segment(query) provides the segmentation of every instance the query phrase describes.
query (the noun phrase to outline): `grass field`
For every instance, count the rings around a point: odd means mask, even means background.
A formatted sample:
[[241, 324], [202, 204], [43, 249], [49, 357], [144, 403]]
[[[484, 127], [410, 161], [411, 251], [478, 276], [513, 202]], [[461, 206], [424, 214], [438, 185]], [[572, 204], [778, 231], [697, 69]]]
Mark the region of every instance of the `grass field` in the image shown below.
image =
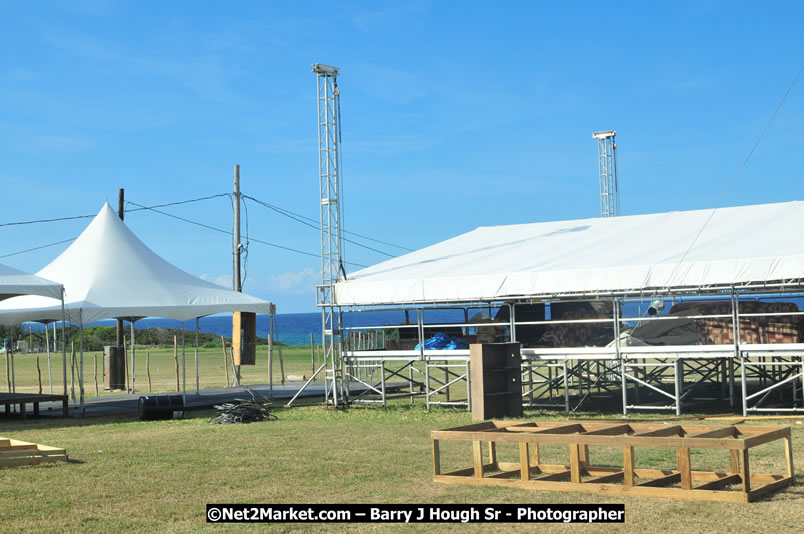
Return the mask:
[[[0, 469], [0, 532], [194, 532], [199, 531], [232, 532], [266, 530], [281, 532], [453, 532], [651, 532], [686, 533], [799, 532], [804, 521], [804, 477], [797, 475], [796, 485], [752, 504], [690, 502], [635, 497], [625, 498], [579, 494], [525, 491], [520, 489], [442, 485], [433, 483], [429, 431], [470, 423], [469, 413], [445, 408], [425, 411], [423, 406], [398, 403], [387, 409], [355, 408], [340, 412], [315, 405], [275, 411], [279, 420], [245, 425], [208, 425], [209, 412], [194, 412], [182, 421], [142, 422], [129, 418], [58, 420], [3, 421], [0, 435], [67, 448], [71, 463]], [[205, 503], [625, 503], [625, 525], [441, 525], [323, 525], [214, 525], [205, 523]], [[752, 464], [756, 472], [781, 472], [784, 465], [779, 442], [752, 450]], [[674, 465], [674, 451], [654, 448], [636, 462], [646, 466]], [[804, 426], [788, 419], [777, 423], [792, 424], [795, 462], [804, 467]], [[729, 460], [707, 452], [693, 455], [694, 469], [716, 468]], [[619, 451], [601, 446], [590, 451], [594, 463], [618, 462]], [[445, 448], [445, 468], [471, 463], [464, 451]], [[561, 419], [556, 413], [542, 414], [526, 413], [526, 419]], [[542, 454], [559, 460], [565, 451], [546, 448]]]
[[[137, 391], [144, 393], [149, 392], [148, 374], [146, 364], [150, 360], [151, 392], [158, 393], [176, 391], [176, 369], [173, 348], [139, 348], [135, 350], [135, 377]], [[14, 355], [14, 382], [18, 393], [38, 393], [39, 383], [36, 362], [38, 355], [43, 393], [50, 393], [47, 354], [22, 353]], [[199, 349], [199, 383], [201, 388], [226, 386], [226, 372], [222, 347]], [[309, 378], [312, 373], [311, 352], [310, 347], [291, 347], [283, 346], [282, 351], [285, 375], [304, 375]], [[94, 362], [97, 357], [97, 376], [99, 395], [112, 394], [103, 392], [103, 352], [84, 352], [84, 372], [85, 396], [95, 397], [95, 373]], [[241, 366], [241, 376], [244, 384], [268, 383], [268, 346], [258, 346], [255, 365]], [[63, 391], [62, 354], [51, 354], [51, 366], [53, 378], [53, 392], [60, 395]], [[195, 388], [195, 360], [194, 347], [189, 344], [185, 348], [188, 391]], [[0, 390], [8, 391], [6, 354], [1, 354], [0, 359]], [[274, 347], [273, 377], [275, 383], [281, 382], [281, 371], [279, 357], [279, 347]], [[70, 362], [71, 356], [68, 349], [67, 360], [67, 384], [69, 393], [72, 377]], [[77, 393], [79, 357], [76, 353], [76, 370], [75, 387]], [[230, 381], [231, 377], [231, 354], [227, 361]], [[178, 346], [178, 360], [181, 367], [182, 353]]]

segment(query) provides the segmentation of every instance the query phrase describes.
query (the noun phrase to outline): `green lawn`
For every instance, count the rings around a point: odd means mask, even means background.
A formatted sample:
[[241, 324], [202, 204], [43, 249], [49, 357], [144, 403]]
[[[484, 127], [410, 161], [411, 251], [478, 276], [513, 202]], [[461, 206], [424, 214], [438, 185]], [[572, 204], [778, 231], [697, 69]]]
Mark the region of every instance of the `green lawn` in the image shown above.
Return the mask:
[[[135, 351], [135, 384], [138, 392], [146, 393], [151, 391], [157, 393], [176, 391], [176, 367], [173, 348], [156, 348], [138, 347]], [[45, 353], [21, 353], [14, 355], [14, 381], [17, 393], [37, 393], [39, 388], [39, 377], [36, 366], [38, 356], [43, 393], [50, 393], [47, 357]], [[201, 388], [226, 386], [226, 375], [222, 348], [199, 348], [199, 383]], [[283, 358], [285, 375], [304, 375], [308, 378], [312, 375], [311, 347], [281, 347]], [[84, 372], [85, 396], [95, 397], [95, 361], [97, 358], [97, 377], [99, 394], [104, 396], [103, 385], [103, 352], [84, 352]], [[240, 366], [243, 384], [268, 383], [268, 346], [258, 346], [256, 365]], [[63, 391], [62, 354], [51, 354], [51, 366], [53, 377], [53, 392], [60, 395]], [[195, 388], [195, 360], [194, 347], [187, 343], [185, 350], [188, 390]], [[8, 382], [6, 374], [6, 354], [1, 354], [0, 359], [0, 390], [8, 392]], [[273, 377], [275, 384], [281, 381], [279, 347], [274, 347]], [[68, 349], [67, 358], [67, 384], [69, 393], [72, 377], [70, 363], [71, 355]], [[76, 353], [76, 369], [75, 388], [78, 393], [78, 374], [80, 355]], [[231, 380], [231, 354], [228, 360], [229, 379]], [[182, 361], [181, 346], [178, 350], [179, 367]], [[151, 383], [149, 388], [147, 363], [149, 362]]]
[[[387, 409], [357, 408], [341, 411], [309, 406], [277, 411], [278, 421], [226, 426], [206, 424], [211, 412], [190, 413], [183, 421], [140, 422], [132, 418], [72, 420], [3, 420], [0, 435], [67, 448], [71, 463], [0, 469], [0, 530], [7, 532], [174, 532], [263, 530], [265, 525], [206, 525], [204, 511], [208, 503], [625, 503], [627, 522], [623, 525], [384, 525], [356, 524], [347, 526], [277, 524], [266, 528], [273, 531], [430, 532], [503, 530], [513, 532], [653, 532], [680, 533], [799, 532], [804, 521], [804, 476], [797, 476], [798, 485], [751, 504], [692, 502], [633, 497], [626, 498], [566, 493], [538, 492], [507, 488], [444, 485], [433, 483], [429, 431], [469, 423], [470, 415], [463, 410], [435, 409], [428, 413], [419, 402], [414, 406], [399, 401]], [[752, 464], [756, 472], [782, 472], [781, 443], [752, 450]], [[674, 465], [674, 450], [655, 449], [636, 461], [645, 466]], [[792, 424], [795, 462], [804, 467], [804, 426], [787, 419], [776, 423]], [[444, 467], [471, 465], [471, 457], [458, 447], [445, 447]], [[693, 468], [716, 468], [727, 460], [714, 453], [693, 454]], [[591, 450], [593, 463], [617, 462], [620, 451], [602, 446]], [[541, 414], [532, 412], [525, 419], [562, 419], [557, 413]], [[544, 448], [543, 455], [560, 461], [564, 450]]]

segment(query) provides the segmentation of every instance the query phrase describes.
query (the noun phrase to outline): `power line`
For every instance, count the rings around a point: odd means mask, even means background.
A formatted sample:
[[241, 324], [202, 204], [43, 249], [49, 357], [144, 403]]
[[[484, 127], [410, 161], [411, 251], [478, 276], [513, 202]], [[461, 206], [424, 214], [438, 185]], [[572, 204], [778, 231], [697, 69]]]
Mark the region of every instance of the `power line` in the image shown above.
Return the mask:
[[[130, 204], [138, 206], [142, 209], [148, 210], [176, 219], [230, 236], [233, 236], [233, 232], [195, 221], [189, 219], [165, 212], [152, 208], [143, 206], [129, 201]], [[274, 243], [269, 242], [254, 238], [255, 237], [249, 237], [250, 241], [260, 243], [269, 246], [317, 258], [320, 258], [320, 255], [307, 252]], [[367, 267], [364, 265], [350, 262], [350, 264], [360, 267]]]
[[[289, 210], [272, 205], [248, 195], [240, 195], [245, 198], [249, 199], [265, 207], [305, 225], [320, 231], [320, 226], [305, 221], [316, 221], [303, 215], [295, 213]], [[357, 233], [343, 230], [343, 232], [363, 238], [372, 241], [408, 251], [412, 251], [412, 249], [391, 243], [366, 236]], [[383, 254], [392, 258], [396, 256], [352, 240], [344, 238], [345, 241], [370, 250]]]
[[0, 258], [4, 258], [42, 249], [53, 246], [73, 241], [78, 238], [77, 236], [72, 238], [44, 245], [12, 253], [0, 256]]
[[[92, 214], [88, 215], [81, 215], [47, 219], [43, 219], [4, 223], [0, 223], [0, 227], [23, 225], [73, 220], [89, 218], [94, 218], [96, 214]], [[130, 210], [125, 210], [130, 212], [139, 211], [146, 209], [164, 207], [184, 204], [196, 202], [224, 196], [227, 194], [217, 194], [198, 198], [174, 202], [152, 206], [149, 208], [142, 208]]]
[[713, 217], [715, 213], [721, 206], [737, 179], [744, 169], [758, 146], [785, 102], [790, 93], [798, 81], [804, 69], [804, 64], [800, 69], [784, 95], [742, 164], [730, 181], [720, 199], [709, 215], [673, 270], [670, 274], [665, 285], [669, 284], [670, 280], [675, 276], [676, 272], [687, 256]]

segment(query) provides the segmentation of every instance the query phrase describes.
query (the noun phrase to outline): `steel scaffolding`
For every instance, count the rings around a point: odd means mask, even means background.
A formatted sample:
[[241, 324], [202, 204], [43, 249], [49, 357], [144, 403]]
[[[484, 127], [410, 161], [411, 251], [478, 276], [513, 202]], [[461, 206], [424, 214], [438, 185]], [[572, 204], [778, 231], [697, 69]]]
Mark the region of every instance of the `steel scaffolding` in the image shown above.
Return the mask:
[[316, 63], [312, 69], [317, 75], [319, 167], [322, 284], [318, 288], [318, 305], [322, 311], [322, 335], [327, 403], [337, 406], [346, 402], [342, 381], [340, 321], [339, 312], [332, 299], [333, 287], [345, 273], [343, 266], [342, 207], [342, 190], [340, 178], [340, 108], [337, 78], [339, 72], [337, 68]]
[[598, 142], [598, 155], [601, 211], [601, 217], [611, 217], [620, 215], [620, 208], [619, 189], [617, 173], [616, 146], [615, 136], [617, 135], [615, 130], [596, 132], [592, 135]]

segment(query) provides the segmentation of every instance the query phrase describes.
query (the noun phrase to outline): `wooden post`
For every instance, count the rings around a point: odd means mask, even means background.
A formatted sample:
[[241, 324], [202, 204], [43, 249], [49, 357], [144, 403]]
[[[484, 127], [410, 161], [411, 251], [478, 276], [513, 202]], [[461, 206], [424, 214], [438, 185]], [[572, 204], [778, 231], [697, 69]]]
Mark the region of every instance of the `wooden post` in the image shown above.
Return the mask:
[[439, 441], [434, 439], [432, 441], [432, 455], [434, 475], [438, 475], [441, 474], [440, 459], [440, 454]]
[[739, 459], [739, 449], [730, 449], [730, 467], [731, 473], [739, 474], [740, 470]]
[[577, 484], [581, 483], [581, 476], [580, 453], [580, 444], [574, 443], [569, 446], [570, 448], [570, 460], [571, 482]]
[[229, 383], [228, 360], [228, 356], [227, 356], [225, 340], [224, 336], [221, 336], [222, 347], [224, 358], [224, 366], [225, 374], [226, 378], [225, 387], [229, 387]]
[[748, 493], [751, 491], [750, 478], [749, 457], [748, 454], [748, 449], [741, 450], [742, 462], [742, 485], [744, 493]]
[[786, 467], [786, 473], [788, 477], [794, 477], [794, 466], [793, 459], [792, 442], [789, 427], [787, 436], [783, 440], [785, 453]]
[[314, 373], [315, 371], [315, 350], [314, 337], [313, 333], [310, 333], [311, 353], [311, 367], [312, 371], [310, 372]]
[[634, 446], [623, 446], [624, 481], [625, 486], [630, 487], [634, 485]]
[[473, 456], [474, 476], [477, 478], [482, 478], [483, 470], [481, 441], [477, 440], [473, 440]]
[[530, 462], [529, 445], [527, 442], [519, 442], [520, 456], [520, 476], [521, 480], [525, 481], [529, 480], [530, 476], [529, 470], [530, 466]]
[[152, 392], [151, 378], [150, 371], [150, 354], [148, 351], [146, 354], [146, 371], [148, 382], [149, 389], [149, 393]]
[[39, 357], [37, 354], [36, 361], [36, 366], [38, 377], [38, 381], [39, 385], [38, 392], [41, 396], [42, 392], [42, 386], [41, 373]]
[[100, 396], [99, 395], [98, 374], [97, 369], [97, 354], [95, 354], [94, 357], [94, 378], [96, 394], [96, 397]]
[[682, 490], [692, 490], [691, 465], [690, 448], [680, 447], [677, 450], [677, 459], [678, 469], [680, 473]]
[[178, 357], [178, 353], [177, 336], [174, 335], [174, 360], [175, 364], [176, 382], [177, 392], [181, 392], [180, 381], [179, 366]]

